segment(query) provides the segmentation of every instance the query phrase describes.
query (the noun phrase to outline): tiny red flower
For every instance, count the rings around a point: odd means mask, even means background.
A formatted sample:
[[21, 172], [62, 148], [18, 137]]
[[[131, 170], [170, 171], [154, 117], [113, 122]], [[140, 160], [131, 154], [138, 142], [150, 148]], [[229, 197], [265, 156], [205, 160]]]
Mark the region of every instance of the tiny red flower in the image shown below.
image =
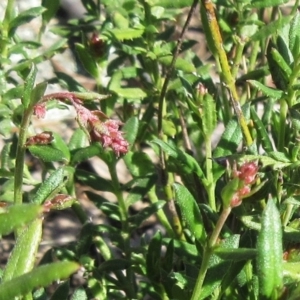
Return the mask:
[[45, 103], [40, 103], [42, 104], [36, 104], [34, 107], [34, 115], [36, 115], [40, 120], [40, 118], [44, 118], [46, 114], [46, 107]]

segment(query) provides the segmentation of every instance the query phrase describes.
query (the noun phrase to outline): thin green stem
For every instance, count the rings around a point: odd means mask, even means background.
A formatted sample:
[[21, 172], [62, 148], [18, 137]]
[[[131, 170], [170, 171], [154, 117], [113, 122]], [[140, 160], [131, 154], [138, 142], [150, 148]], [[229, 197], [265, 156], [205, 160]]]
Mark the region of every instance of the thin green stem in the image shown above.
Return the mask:
[[206, 189], [208, 194], [208, 198], [210, 207], [212, 210], [216, 211], [215, 191], [215, 184], [213, 176], [213, 170], [212, 151], [211, 140], [211, 136], [209, 136], [205, 138], [206, 158], [206, 174], [208, 185]]
[[286, 123], [287, 117], [288, 107], [287, 103], [285, 99], [281, 99], [280, 102], [280, 121], [279, 128], [278, 147], [278, 151], [283, 151], [285, 146], [285, 139]]
[[[174, 235], [173, 230], [163, 210], [161, 209], [156, 213], [158, 218], [160, 222], [166, 230], [168, 235], [171, 237], [175, 236]], [[158, 199], [155, 191], [155, 187], [153, 186], [148, 193], [149, 198], [152, 204], [153, 203], [157, 203], [158, 201]]]
[[163, 84], [159, 99], [158, 123], [158, 128], [159, 136], [163, 136], [162, 128], [163, 112], [163, 108], [165, 104], [165, 98], [169, 82], [172, 76], [173, 70], [183, 42], [183, 38], [186, 31], [188, 27], [195, 10], [198, 3], [198, 0], [194, 0], [192, 5], [188, 14], [188, 16], [182, 30], [178, 40], [177, 39], [177, 43], [173, 57], [169, 68], [165, 79]]
[[[128, 219], [128, 213], [127, 206], [124, 199], [117, 174], [116, 167], [116, 161], [114, 161], [108, 165], [114, 188], [114, 192], [117, 198], [122, 226], [122, 234], [124, 242], [124, 250], [126, 258], [131, 262], [131, 258], [130, 235], [130, 231]], [[136, 298], [135, 287], [134, 273], [132, 267], [127, 268], [127, 279], [129, 284], [127, 286], [126, 292], [128, 299], [132, 299]]]
[[16, 158], [16, 162], [14, 178], [14, 203], [17, 204], [21, 204], [23, 201], [23, 182], [24, 164], [26, 147], [25, 146], [27, 135], [28, 128], [29, 126], [32, 113], [32, 108], [30, 105], [25, 111], [21, 122], [18, 142], [17, 147]]
[[232, 104], [239, 121], [247, 146], [250, 146], [253, 142], [248, 126], [240, 105], [234, 77], [232, 75], [226, 53], [224, 49], [221, 35], [220, 30], [216, 17], [212, 1], [208, 0], [201, 0], [201, 11], [203, 8], [206, 18], [209, 32], [205, 32], [206, 36], [210, 36], [206, 39], [212, 40], [214, 44], [214, 53], [215, 57], [219, 59], [222, 71], [222, 76], [225, 83], [229, 91]]
[[212, 234], [204, 250], [202, 261], [200, 269], [191, 300], [196, 300], [200, 299], [203, 283], [208, 269], [209, 263], [210, 258], [213, 253], [213, 250], [217, 243], [217, 240], [224, 225], [231, 211], [231, 207], [226, 207], [228, 208], [224, 208], [219, 218]]

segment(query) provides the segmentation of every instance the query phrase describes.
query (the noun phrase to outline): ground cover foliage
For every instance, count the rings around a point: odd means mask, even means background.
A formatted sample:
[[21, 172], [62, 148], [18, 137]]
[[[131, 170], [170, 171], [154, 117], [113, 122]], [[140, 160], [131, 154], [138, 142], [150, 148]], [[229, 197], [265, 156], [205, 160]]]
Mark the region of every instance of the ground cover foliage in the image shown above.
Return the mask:
[[[4, 237], [13, 232], [16, 242], [6, 265], [1, 271], [0, 298], [4, 300], [21, 299], [298, 299], [300, 266], [299, 193], [300, 124], [299, 101], [300, 49], [300, 19], [297, 1], [273, 0], [238, 1], [146, 0], [105, 0], [101, 1], [81, 0], [87, 12], [83, 18], [70, 20], [64, 24], [52, 22], [60, 5], [59, 1], [44, 0], [39, 7], [30, 8], [20, 13], [15, 10], [15, 1], [8, 0], [0, 28], [0, 132], [4, 142], [0, 158], [1, 191], [0, 234]], [[77, 241], [50, 249], [39, 261], [35, 258], [43, 236], [42, 227], [50, 210], [71, 209], [83, 226]], [[51, 80], [41, 81], [37, 78], [38, 65], [65, 50], [71, 43], [80, 69], [96, 83], [94, 91], [86, 90], [75, 78], [57, 71]], [[68, 141], [58, 132], [37, 130], [31, 120], [42, 119], [53, 109], [71, 109], [76, 111], [77, 127]], [[102, 225], [90, 219], [76, 195], [76, 183], [89, 187], [87, 195], [107, 221]], [[110, 180], [77, 166], [96, 156], [107, 165]], [[22, 40], [17, 31], [25, 24], [37, 18], [42, 20], [35, 40]], [[200, 40], [186, 37], [192, 29], [203, 34], [207, 49], [205, 59], [195, 52]], [[29, 155], [35, 157], [41, 168], [41, 180], [35, 180], [26, 159]], [[136, 238], [149, 218], [154, 216], [159, 230]], [[43, 36], [49, 32], [59, 36], [57, 42], [47, 48], [42, 45]], [[122, 160], [128, 172], [128, 182], [120, 183], [118, 166]], [[46, 93], [47, 85], [59, 83], [63, 91]], [[110, 200], [103, 191], [115, 195], [116, 202]], [[81, 277], [80, 284], [74, 285], [73, 276]], [[132, 208], [140, 202], [144, 203], [138, 211]], [[191, 28], [190, 20], [197, 20], [196, 27]]]

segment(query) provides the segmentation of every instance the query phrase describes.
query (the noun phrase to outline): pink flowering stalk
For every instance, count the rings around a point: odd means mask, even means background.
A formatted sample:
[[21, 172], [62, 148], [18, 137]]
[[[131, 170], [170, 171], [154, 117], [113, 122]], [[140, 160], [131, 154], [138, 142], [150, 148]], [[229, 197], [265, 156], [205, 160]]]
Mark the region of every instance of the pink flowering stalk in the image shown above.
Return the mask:
[[257, 174], [259, 167], [255, 162], [246, 162], [238, 168], [234, 165], [232, 173], [232, 178], [224, 188], [222, 192], [223, 201], [226, 207], [228, 205], [233, 208], [238, 206], [242, 203], [242, 199], [250, 195], [252, 186], [255, 182], [257, 178]]
[[68, 101], [73, 105], [76, 111], [77, 115], [77, 120], [80, 126], [88, 133], [89, 137], [92, 142], [100, 142], [103, 146], [105, 148], [109, 147], [114, 151], [117, 156], [128, 153], [129, 144], [124, 138], [122, 133], [119, 129], [120, 125], [122, 125], [122, 122], [110, 119], [103, 113], [99, 110], [91, 111], [83, 106], [82, 103], [83, 103], [81, 99], [86, 99], [88, 93], [76, 93], [64, 92], [62, 93], [57, 93], [44, 96], [39, 103], [35, 105], [34, 110], [34, 114], [39, 118], [43, 118], [46, 112], [46, 108], [45, 103], [50, 100], [56, 100], [64, 102]]

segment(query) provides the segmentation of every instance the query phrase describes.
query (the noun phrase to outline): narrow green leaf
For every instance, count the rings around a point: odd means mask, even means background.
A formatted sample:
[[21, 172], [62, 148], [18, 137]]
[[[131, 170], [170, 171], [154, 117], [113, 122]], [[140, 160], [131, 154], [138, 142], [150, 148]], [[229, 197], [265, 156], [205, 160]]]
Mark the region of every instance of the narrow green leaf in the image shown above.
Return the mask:
[[74, 165], [81, 162], [86, 160], [92, 157], [100, 155], [103, 151], [103, 150], [102, 146], [98, 143], [93, 143], [93, 144], [84, 148], [80, 148], [75, 151], [72, 157], [71, 164]]
[[159, 230], [156, 233], [151, 240], [149, 244], [148, 250], [146, 258], [146, 266], [147, 274], [149, 279], [155, 282], [159, 282], [160, 280], [160, 270], [161, 266], [160, 265], [161, 257], [162, 237], [162, 236]]
[[106, 271], [112, 272], [120, 270], [123, 270], [129, 268], [131, 265], [130, 261], [123, 259], [114, 259], [106, 261], [100, 265], [98, 269], [103, 272]]
[[266, 128], [262, 122], [259, 118], [255, 110], [251, 107], [251, 116], [254, 122], [254, 125], [257, 131], [258, 137], [259, 135], [259, 140], [262, 144], [262, 146], [266, 152], [270, 152], [273, 151], [273, 147], [268, 133], [266, 130]]
[[288, 0], [254, 0], [249, 2], [249, 6], [252, 8], [263, 8], [277, 6], [284, 4], [288, 2]]
[[22, 104], [23, 104], [25, 108], [27, 108], [31, 100], [31, 95], [35, 81], [37, 72], [37, 69], [35, 65], [33, 63], [30, 70], [30, 71], [26, 79], [24, 87], [24, 92], [22, 98]]
[[148, 95], [140, 88], [124, 88], [120, 87], [112, 89], [112, 87], [110, 87], [110, 90], [114, 92], [120, 97], [122, 97], [128, 99], [128, 100], [133, 99], [142, 99], [146, 97]]
[[138, 132], [139, 125], [139, 121], [137, 117], [133, 116], [127, 120], [122, 129], [122, 130], [124, 133], [124, 137], [126, 141], [128, 141], [129, 144], [133, 146], [137, 136]]
[[[191, 73], [196, 71], [195, 67], [193, 64], [182, 58], [177, 58], [176, 62], [175, 63], [175, 69], [184, 71], [185, 72]], [[159, 62], [168, 67], [171, 65], [171, 60], [172, 62], [173, 56], [171, 55], [167, 56], [165, 56], [159, 57], [157, 58]]]
[[51, 173], [51, 174], [41, 185], [36, 193], [36, 194], [32, 200], [33, 203], [39, 203], [39, 204], [43, 203], [48, 199], [52, 197], [61, 190], [66, 183], [64, 179], [65, 175], [64, 174], [64, 168], [60, 168]]
[[190, 192], [183, 186], [179, 184], [174, 184], [175, 198], [180, 208], [183, 218], [185, 221], [188, 228], [198, 241], [204, 246], [206, 238], [206, 233], [204, 228], [201, 214], [198, 206], [194, 198]]
[[74, 132], [69, 142], [69, 144], [68, 146], [70, 151], [75, 152], [75, 150], [81, 149], [87, 147], [88, 139], [86, 134], [81, 128], [77, 128]]
[[92, 56], [88, 50], [82, 44], [76, 43], [75, 45], [75, 49], [78, 56], [82, 64], [85, 69], [92, 77], [97, 79], [99, 76], [99, 70], [94, 58]]
[[88, 300], [88, 297], [84, 288], [80, 288], [76, 289], [72, 296], [71, 296], [70, 300]]
[[284, 58], [278, 50], [274, 48], [273, 47], [270, 51], [270, 53], [280, 69], [282, 70], [284, 77], [285, 75], [286, 80], [288, 80], [292, 73], [292, 70]]
[[159, 201], [154, 203], [138, 212], [137, 214], [131, 217], [129, 217], [129, 221], [132, 223], [137, 227], [139, 227], [143, 221], [144, 221], [159, 210], [163, 208], [163, 207], [166, 203], [166, 201], [161, 200]]
[[180, 8], [187, 7], [191, 6], [192, 2], [192, 0], [149, 0], [145, 1], [148, 2], [150, 6], [160, 6], [166, 8]]
[[51, 300], [55, 300], [59, 299], [63, 300], [64, 299], [68, 299], [69, 292], [70, 288], [69, 286], [69, 282], [68, 280], [59, 285], [55, 291], [52, 295], [50, 299]]
[[150, 158], [147, 153], [141, 152], [135, 152], [129, 151], [123, 158], [124, 161], [127, 167], [131, 174], [135, 177], [143, 177], [150, 174], [154, 174], [155, 172], [155, 166]]
[[63, 154], [63, 161], [68, 162], [69, 162], [70, 158], [70, 152], [68, 147], [66, 143], [63, 139], [61, 135], [62, 134], [60, 134], [53, 132], [53, 136], [54, 138], [51, 144], [55, 149], [60, 150]]
[[142, 36], [144, 32], [144, 28], [140, 29], [127, 28], [123, 29], [115, 28], [105, 32], [105, 30], [102, 34], [104, 35], [111, 36], [111, 35], [120, 41], [125, 40], [130, 40], [141, 37]]
[[14, 34], [16, 29], [20, 26], [26, 23], [28, 23], [33, 19], [41, 15], [45, 10], [45, 8], [40, 6], [41, 7], [34, 7], [29, 9], [22, 12], [15, 18], [10, 22], [9, 27], [9, 35], [11, 38]]
[[122, 14], [117, 11], [115, 11], [112, 16], [114, 25], [118, 28], [124, 30], [122, 29], [126, 29], [130, 26], [129, 25], [128, 17], [124, 17]]
[[283, 260], [282, 237], [282, 232], [281, 217], [273, 199], [269, 199], [262, 216], [261, 229], [258, 236], [257, 249], [258, 250], [257, 257], [257, 262], [259, 282], [259, 292], [261, 296], [270, 299], [278, 299], [283, 283]]
[[202, 118], [203, 132], [206, 137], [210, 137], [214, 130], [215, 130], [217, 122], [216, 109], [216, 105], [215, 101], [211, 95], [207, 93], [206, 93], [203, 98]]
[[[240, 125], [238, 122], [237, 118], [234, 118], [229, 121], [221, 138], [216, 149], [214, 150], [213, 157], [221, 157], [230, 155], [233, 153], [235, 153], [238, 147], [241, 142], [243, 137]], [[243, 113], [247, 121], [249, 119], [250, 115], [250, 106], [249, 104], [245, 104], [242, 108]]]
[[47, 86], [47, 82], [46, 81], [38, 83], [32, 90], [31, 95], [31, 104], [33, 105], [37, 103], [44, 94], [46, 90]]
[[[251, 37], [251, 41], [265, 40], [271, 35], [275, 33], [282, 28], [291, 21], [292, 17], [293, 16], [289, 16], [285, 17], [282, 17], [279, 19], [275, 21], [269, 23], [263, 27], [259, 30]], [[261, 1], [264, 2], [263, 0]], [[274, 0], [270, 0], [272, 1]]]
[[68, 159], [60, 149], [57, 149], [55, 148], [51, 145], [30, 145], [32, 146], [28, 146], [28, 148], [31, 154], [36, 157], [40, 159], [45, 162], [56, 162], [54, 161], [60, 162], [58, 161], [66, 162], [69, 160]]
[[257, 254], [257, 250], [255, 249], [241, 248], [235, 249], [237, 248], [218, 248], [214, 250], [214, 254], [215, 254], [219, 257], [225, 260], [239, 261], [242, 260], [250, 260], [255, 258]]
[[42, 6], [47, 10], [43, 12], [42, 16], [43, 22], [44, 24], [48, 24], [50, 20], [54, 17], [56, 13], [59, 8], [60, 4], [60, 0], [42, 0]]
[[41, 266], [28, 273], [15, 278], [9, 281], [5, 282], [0, 285], [0, 294], [2, 300], [10, 300], [15, 298], [13, 297], [23, 296], [27, 294], [37, 287], [46, 286], [50, 284], [54, 281], [67, 278], [81, 267], [79, 264], [74, 262], [63, 261], [61, 262], [57, 262], [50, 264]]
[[164, 142], [158, 139], [154, 139], [151, 143], [157, 144], [158, 145], [162, 148], [165, 153], [172, 157], [176, 159], [176, 164], [185, 172], [190, 174], [191, 173], [196, 173], [203, 183], [205, 185], [207, 184], [207, 180], [201, 168], [198, 163], [192, 156], [181, 150], [173, 145]]
[[153, 186], [157, 180], [156, 176], [151, 174], [150, 176], [139, 178], [135, 178], [130, 182], [134, 184], [132, 184], [131, 189], [128, 195], [125, 200], [127, 207], [142, 199], [149, 191]]
[[268, 87], [258, 81], [254, 80], [248, 80], [248, 81], [252, 86], [256, 88], [260, 91], [266, 96], [275, 99], [281, 99], [284, 93], [280, 90]]
[[299, 46], [300, 34], [300, 14], [297, 10], [290, 24], [289, 37], [289, 48], [292, 52], [295, 58], [299, 55], [299, 47], [294, 47], [298, 44]]
[[78, 169], [76, 169], [75, 174], [76, 178], [81, 182], [97, 190], [104, 191], [106, 191], [114, 193], [114, 188], [111, 182], [111, 181], [105, 179], [93, 173]]
[[7, 263], [4, 272], [2, 279], [2, 282], [6, 282], [27, 272], [31, 271], [35, 263], [36, 257], [41, 239], [42, 235], [42, 220], [43, 219], [39, 218], [30, 223], [27, 228], [25, 228], [17, 240], [13, 250]]
[[43, 211], [43, 207], [41, 205], [35, 204], [24, 204], [20, 205], [15, 205], [9, 206], [3, 210], [5, 211], [0, 213], [0, 233], [1, 235], [5, 235], [22, 226], [32, 221], [40, 216]]

